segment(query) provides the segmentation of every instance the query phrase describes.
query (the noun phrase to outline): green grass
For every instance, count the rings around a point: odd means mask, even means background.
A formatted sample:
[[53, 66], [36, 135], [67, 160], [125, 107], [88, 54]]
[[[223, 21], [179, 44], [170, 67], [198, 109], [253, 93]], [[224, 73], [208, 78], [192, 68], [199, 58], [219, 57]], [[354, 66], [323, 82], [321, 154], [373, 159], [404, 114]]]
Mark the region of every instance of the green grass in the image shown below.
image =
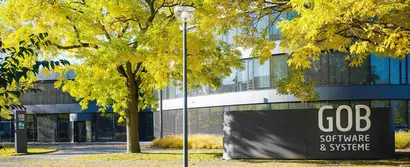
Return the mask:
[[[6, 157], [20, 155], [24, 155], [22, 154], [16, 154], [15, 151], [14, 147], [5, 147], [4, 149], [0, 149], [0, 157]], [[40, 154], [52, 152], [56, 151], [56, 149], [46, 148], [28, 148], [28, 153], [26, 154]]]
[[[189, 137], [188, 146], [190, 149], [222, 149], [223, 147], [223, 140], [222, 136], [218, 135], [198, 134], [194, 135], [190, 135]], [[170, 136], [166, 136], [162, 139], [156, 138], [152, 143], [151, 147], [157, 148], [161, 148], [166, 149], [164, 148], [182, 149], [183, 145], [183, 139], [182, 135], [168, 135]]]
[[410, 149], [410, 132], [396, 132], [395, 137], [395, 148], [398, 149]]

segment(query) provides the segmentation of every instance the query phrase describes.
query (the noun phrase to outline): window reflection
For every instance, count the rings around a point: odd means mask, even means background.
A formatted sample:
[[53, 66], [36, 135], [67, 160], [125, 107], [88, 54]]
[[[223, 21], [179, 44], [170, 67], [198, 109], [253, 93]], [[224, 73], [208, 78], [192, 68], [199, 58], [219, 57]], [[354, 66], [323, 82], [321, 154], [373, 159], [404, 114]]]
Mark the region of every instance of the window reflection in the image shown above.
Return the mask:
[[255, 58], [253, 62], [254, 68], [254, 77], [255, 89], [262, 89], [269, 88], [270, 86], [270, 76], [269, 71], [270, 73], [269, 66], [269, 60], [268, 60], [262, 64], [256, 59]]
[[350, 79], [351, 77], [351, 84], [354, 85], [361, 85], [368, 84], [370, 79], [370, 68], [369, 59], [366, 59], [360, 66], [356, 66], [350, 67], [351, 74]]
[[[359, 66], [349, 66], [349, 61], [345, 60], [345, 53], [320, 54], [320, 59], [312, 62], [312, 68], [305, 73], [305, 77], [306, 81], [316, 81], [316, 86], [343, 85], [355, 85], [378, 84], [407, 84], [410, 79], [408, 65], [410, 61], [408, 58], [403, 60], [380, 57], [372, 54]], [[274, 55], [264, 63], [260, 64], [257, 58], [243, 60], [244, 69], [233, 69], [229, 76], [222, 79], [220, 87], [216, 89], [206, 85], [199, 88], [189, 90], [189, 96], [199, 96], [220, 93], [236, 92], [263, 89], [276, 89], [279, 80], [288, 76], [288, 67], [287, 65], [288, 55]], [[164, 99], [170, 99], [182, 97], [183, 93], [179, 88], [172, 84], [164, 90]]]
[[221, 86], [222, 92], [236, 92], [237, 88], [236, 90], [237, 85], [236, 80], [237, 80], [236, 75], [236, 71], [235, 69], [231, 69], [231, 74], [227, 77], [222, 80], [222, 88]]
[[287, 55], [275, 55], [277, 56], [272, 56], [270, 60], [270, 72], [271, 84], [271, 88], [276, 88], [278, 87], [277, 82], [281, 79], [287, 77], [288, 71], [287, 59]]
[[407, 101], [405, 100], [391, 100], [391, 108], [393, 109], [394, 115], [394, 123], [397, 125], [406, 125], [407, 127], [407, 114], [406, 116], [407, 108]]
[[349, 83], [349, 69], [348, 65], [350, 63], [346, 60], [345, 59], [346, 54], [344, 53], [331, 53], [329, 54], [330, 70], [330, 84], [333, 85], [348, 85]]
[[[306, 81], [316, 81], [316, 83], [318, 86], [322, 86], [329, 85], [329, 59], [328, 54], [321, 54], [319, 60], [313, 62], [312, 64], [312, 68], [308, 70], [305, 74]], [[287, 68], [287, 64], [285, 64], [286, 66]]]
[[373, 54], [372, 53], [370, 58], [371, 62], [371, 84], [389, 84], [389, 59], [387, 58], [379, 57]]
[[390, 59], [390, 84], [400, 84], [400, 60], [396, 59]]
[[240, 91], [244, 91], [248, 90], [248, 75], [247, 70], [248, 72], [247, 68], [248, 70], [248, 64], [246, 63], [245, 69], [241, 70], [238, 70], [237, 74], [238, 74], [237, 78], [238, 86], [238, 90]]

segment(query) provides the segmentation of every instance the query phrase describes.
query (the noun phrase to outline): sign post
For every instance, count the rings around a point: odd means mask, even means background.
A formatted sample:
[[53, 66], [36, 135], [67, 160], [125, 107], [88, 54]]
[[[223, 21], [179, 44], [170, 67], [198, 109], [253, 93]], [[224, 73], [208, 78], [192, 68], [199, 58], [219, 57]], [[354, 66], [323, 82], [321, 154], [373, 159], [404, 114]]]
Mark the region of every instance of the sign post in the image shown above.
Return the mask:
[[15, 153], [27, 153], [27, 128], [25, 123], [26, 121], [26, 111], [16, 111], [15, 116]]

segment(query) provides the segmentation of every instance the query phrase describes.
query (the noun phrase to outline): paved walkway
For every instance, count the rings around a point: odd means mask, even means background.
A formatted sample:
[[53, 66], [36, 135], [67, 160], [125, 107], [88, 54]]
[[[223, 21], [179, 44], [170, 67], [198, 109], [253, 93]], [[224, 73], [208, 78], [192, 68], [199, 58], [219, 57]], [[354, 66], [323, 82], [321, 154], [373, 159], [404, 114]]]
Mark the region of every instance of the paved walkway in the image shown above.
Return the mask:
[[[85, 155], [97, 154], [116, 153], [122, 153], [126, 152], [126, 143], [121, 142], [115, 143], [116, 142], [108, 143], [98, 143], [92, 142], [94, 143], [42, 143], [30, 144], [29, 147], [41, 147], [54, 148], [59, 150], [51, 153], [43, 154], [37, 154], [27, 155], [15, 156], [4, 158], [0, 158], [0, 167], [7, 166], [61, 166], [58, 164], [63, 164], [67, 166], [96, 166], [94, 165], [100, 166], [91, 161], [84, 164], [69, 159]], [[158, 152], [162, 150], [151, 149], [145, 146], [149, 144], [149, 142], [141, 142], [140, 144], [143, 152]], [[101, 166], [117, 166], [117, 165], [105, 162]]]

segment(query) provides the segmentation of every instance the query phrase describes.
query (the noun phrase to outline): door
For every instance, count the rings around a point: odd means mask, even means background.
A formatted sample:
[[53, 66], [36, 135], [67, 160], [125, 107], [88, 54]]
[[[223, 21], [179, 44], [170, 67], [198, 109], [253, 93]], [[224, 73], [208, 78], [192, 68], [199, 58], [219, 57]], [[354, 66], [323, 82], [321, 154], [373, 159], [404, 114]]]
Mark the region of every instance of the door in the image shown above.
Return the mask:
[[84, 121], [77, 121], [75, 122], [74, 123], [74, 142], [85, 142], [86, 140], [86, 122]]

